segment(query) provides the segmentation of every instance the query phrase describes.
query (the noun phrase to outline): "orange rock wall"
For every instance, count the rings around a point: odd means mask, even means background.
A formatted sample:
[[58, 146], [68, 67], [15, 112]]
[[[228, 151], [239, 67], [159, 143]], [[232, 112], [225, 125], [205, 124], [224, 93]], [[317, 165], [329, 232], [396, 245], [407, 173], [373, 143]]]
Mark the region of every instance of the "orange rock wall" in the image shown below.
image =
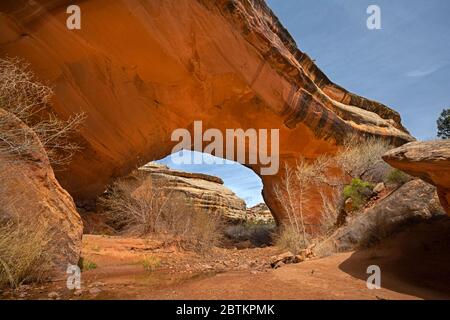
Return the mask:
[[[86, 113], [87, 119], [78, 139], [83, 148], [68, 170], [57, 175], [61, 183], [76, 199], [92, 198], [99, 194], [111, 179], [125, 174], [137, 166], [170, 154], [174, 143], [169, 140], [175, 128], [192, 128], [193, 121], [202, 119], [204, 128], [217, 128], [223, 131], [227, 128], [280, 129], [280, 156], [282, 162], [290, 162], [301, 156], [313, 158], [325, 152], [333, 152], [347, 134], [375, 135], [384, 137], [399, 145], [412, 139], [402, 126], [398, 113], [379, 103], [359, 97], [332, 83], [306, 54], [297, 49], [296, 44], [263, 1], [197, 0], [114, 0], [70, 1], [50, 0], [29, 2], [25, 0], [3, 0], [0, 4], [0, 54], [23, 57], [41, 79], [55, 88], [54, 110], [63, 117], [82, 111]], [[66, 7], [75, 2], [81, 7], [81, 30], [67, 30], [66, 25]], [[265, 200], [279, 219], [282, 215], [272, 194], [272, 185], [279, 180], [279, 176], [263, 176]], [[258, 173], [258, 164], [249, 166]]]

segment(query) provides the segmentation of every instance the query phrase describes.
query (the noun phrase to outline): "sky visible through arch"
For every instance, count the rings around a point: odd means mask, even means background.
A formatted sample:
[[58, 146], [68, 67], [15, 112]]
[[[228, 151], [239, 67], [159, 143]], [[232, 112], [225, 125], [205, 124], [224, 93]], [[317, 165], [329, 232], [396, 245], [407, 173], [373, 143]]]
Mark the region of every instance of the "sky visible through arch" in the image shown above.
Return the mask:
[[[295, 39], [299, 48], [310, 56], [332, 81], [355, 93], [386, 104], [400, 113], [404, 124], [410, 131], [412, 135], [421, 140], [436, 138], [436, 120], [443, 108], [450, 106], [450, 1], [444, 0], [267, 0], [268, 4]], [[251, 170], [236, 163], [219, 165], [176, 165], [167, 158], [160, 161], [170, 167], [191, 172], [201, 172], [221, 177], [227, 186], [250, 205], [262, 202], [261, 191], [262, 186], [261, 181]], [[381, 10], [381, 30], [369, 30], [366, 25], [368, 5], [377, 4]]]

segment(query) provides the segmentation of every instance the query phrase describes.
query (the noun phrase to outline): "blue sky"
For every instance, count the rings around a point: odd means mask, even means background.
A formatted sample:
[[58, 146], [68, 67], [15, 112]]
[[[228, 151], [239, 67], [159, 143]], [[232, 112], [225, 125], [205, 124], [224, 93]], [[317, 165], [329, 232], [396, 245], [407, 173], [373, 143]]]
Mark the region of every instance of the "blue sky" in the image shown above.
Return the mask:
[[[333, 81], [353, 92], [381, 102], [400, 112], [403, 122], [413, 135], [419, 139], [436, 138], [436, 120], [443, 108], [450, 106], [450, 1], [444, 0], [267, 0], [269, 5], [297, 42], [298, 47], [315, 59], [317, 64]], [[366, 28], [367, 7], [372, 4], [378, 5], [381, 10], [382, 30], [370, 30]]]
[[[310, 55], [331, 80], [355, 93], [381, 102], [393, 108], [401, 114], [404, 124], [417, 139], [431, 139], [436, 137], [436, 120], [443, 108], [450, 106], [450, 0], [267, 0], [269, 5], [294, 38], [299, 48]], [[171, 167], [193, 172], [200, 172], [220, 176], [231, 189], [251, 205], [261, 202], [261, 181], [252, 171], [237, 164], [207, 165], [174, 165], [168, 158], [162, 161]], [[367, 7], [373, 3], [381, 8], [381, 30], [370, 30], [366, 28]]]

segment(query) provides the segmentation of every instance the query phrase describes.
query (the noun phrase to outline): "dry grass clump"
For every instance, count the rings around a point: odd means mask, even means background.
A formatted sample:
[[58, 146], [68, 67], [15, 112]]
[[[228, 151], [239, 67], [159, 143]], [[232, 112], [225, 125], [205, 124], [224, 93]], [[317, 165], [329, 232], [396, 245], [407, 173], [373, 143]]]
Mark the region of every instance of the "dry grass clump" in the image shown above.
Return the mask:
[[388, 172], [385, 177], [385, 182], [396, 186], [400, 186], [404, 184], [412, 179], [411, 176], [400, 170], [394, 168]]
[[162, 263], [161, 259], [155, 256], [151, 255], [146, 255], [143, 257], [142, 264], [143, 266], [146, 271], [150, 271], [151, 272], [157, 270], [162, 264]]
[[208, 250], [220, 241], [220, 229], [222, 225], [222, 216], [213, 212], [198, 211], [195, 206], [187, 201], [182, 196], [176, 197], [174, 193], [169, 193], [152, 186], [150, 179], [146, 178], [145, 173], [137, 173], [134, 177], [135, 181], [131, 182], [127, 179], [120, 179], [113, 183], [100, 201], [106, 211], [109, 222], [116, 230], [140, 236], [155, 235], [161, 237], [169, 237], [177, 241], [185, 247], [199, 251]]
[[[14, 115], [26, 124], [32, 131], [21, 129], [1, 130], [0, 135], [1, 148], [0, 152], [20, 156], [34, 151], [40, 147], [32, 143], [31, 131], [37, 135], [46, 151], [52, 165], [58, 168], [68, 164], [73, 156], [81, 148], [71, 139], [85, 118], [83, 113], [74, 114], [66, 120], [59, 119], [54, 112], [50, 112], [51, 99], [53, 92], [51, 88], [38, 82], [26, 63], [16, 58], [0, 59], [0, 107]], [[0, 119], [0, 126], [4, 127], [11, 121], [4, 114]]]
[[308, 247], [311, 240], [309, 234], [304, 234], [297, 229], [294, 225], [287, 224], [283, 226], [276, 238], [276, 245], [281, 248], [289, 251], [295, 255], [300, 253], [304, 249]]
[[17, 287], [23, 283], [44, 281], [48, 277], [51, 270], [51, 260], [46, 248], [50, 240], [47, 232], [42, 224], [33, 223], [33, 225], [27, 224], [22, 221], [13, 221], [9, 221], [0, 223], [0, 287], [5, 286]]

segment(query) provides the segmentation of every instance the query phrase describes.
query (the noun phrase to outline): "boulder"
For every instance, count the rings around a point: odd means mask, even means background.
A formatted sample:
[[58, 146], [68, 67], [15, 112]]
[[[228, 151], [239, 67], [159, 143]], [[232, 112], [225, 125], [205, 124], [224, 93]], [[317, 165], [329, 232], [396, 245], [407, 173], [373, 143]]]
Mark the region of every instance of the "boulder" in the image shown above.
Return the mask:
[[378, 193], [380, 193], [386, 189], [386, 187], [384, 183], [382, 182], [378, 183], [373, 189], [373, 192]]
[[437, 141], [417, 142], [412, 142], [395, 149], [391, 150], [384, 155], [383, 159], [392, 166], [401, 170], [413, 176], [419, 177], [423, 180], [436, 186], [440, 201], [447, 213], [450, 214], [450, 140], [435, 140]]
[[[170, 141], [174, 129], [185, 128], [192, 132], [194, 121], [201, 120], [204, 130], [214, 128], [224, 133], [226, 129], [279, 129], [279, 164], [294, 164], [301, 156], [312, 159], [324, 153], [333, 153], [348, 135], [377, 136], [398, 145], [412, 140], [397, 112], [378, 102], [358, 96], [333, 83], [316, 65], [310, 57], [299, 49], [293, 39], [263, 0], [176, 0], [111, 1], [106, 7], [101, 1], [82, 1], [78, 3], [82, 13], [81, 30], [68, 30], [66, 24], [68, 3], [63, 0], [1, 0], [0, 5], [0, 54], [20, 57], [28, 61], [38, 77], [52, 86], [55, 92], [54, 111], [63, 117], [82, 110], [87, 118], [79, 138], [84, 151], [75, 158], [68, 171], [58, 173], [59, 182], [78, 200], [93, 198], [102, 193], [111, 181], [152, 160], [161, 159], [170, 154], [178, 141]], [[262, 176], [264, 199], [279, 222], [285, 218], [272, 188], [285, 172], [281, 168], [275, 175]], [[248, 163], [248, 153], [244, 164], [259, 174], [263, 165]]]
[[319, 255], [325, 255], [328, 253], [352, 250], [357, 248], [370, 246], [380, 240], [387, 237], [412, 223], [424, 221], [439, 216], [445, 215], [445, 211], [440, 206], [435, 187], [419, 179], [415, 179], [405, 184], [388, 196], [358, 215], [353, 216], [348, 219], [346, 224], [340, 228], [331, 236], [325, 241], [317, 245], [315, 252]]
[[14, 139], [12, 145], [21, 146], [15, 151], [10, 150], [5, 144], [5, 139], [0, 144], [0, 202], [2, 206], [0, 213], [0, 223], [6, 223], [10, 221], [19, 222], [31, 232], [30, 239], [34, 238], [33, 231], [43, 232], [42, 236], [46, 241], [44, 252], [49, 255], [52, 267], [56, 273], [61, 274], [66, 271], [68, 264], [77, 264], [81, 249], [81, 242], [83, 226], [80, 218], [77, 212], [72, 198], [60, 185], [56, 180], [45, 151], [36, 134], [14, 115], [0, 109], [0, 131], [2, 135], [10, 133], [9, 138]]
[[280, 267], [286, 264], [298, 263], [302, 261], [299, 256], [295, 255], [290, 252], [287, 252], [271, 257], [269, 263], [271, 267], [275, 269]]

